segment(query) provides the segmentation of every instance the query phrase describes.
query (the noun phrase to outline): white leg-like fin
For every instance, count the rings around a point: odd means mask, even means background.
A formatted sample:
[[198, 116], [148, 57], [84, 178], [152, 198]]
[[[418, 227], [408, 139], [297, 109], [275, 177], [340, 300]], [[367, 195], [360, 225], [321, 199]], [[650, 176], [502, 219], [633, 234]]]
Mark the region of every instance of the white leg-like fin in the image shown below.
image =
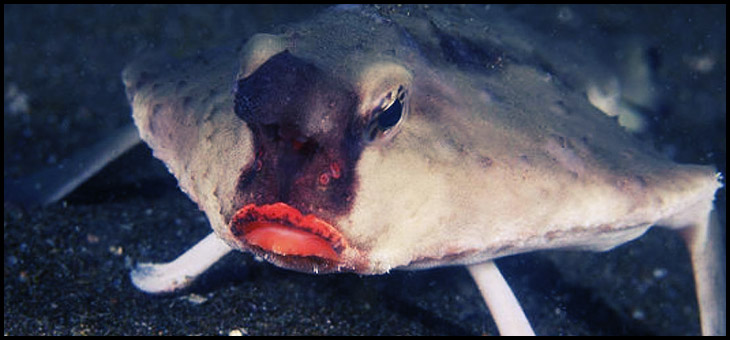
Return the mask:
[[211, 233], [170, 263], [139, 263], [136, 268], [131, 271], [130, 275], [132, 282], [136, 287], [145, 292], [154, 294], [165, 293], [170, 293], [188, 286], [201, 274], [221, 258], [232, 250], [229, 246], [214, 233]]
[[17, 180], [10, 180], [5, 182], [4, 197], [6, 201], [10, 201], [23, 206], [46, 205], [56, 202], [64, 197], [95, 174], [105, 166], [141, 141], [135, 125], [131, 123], [111, 133], [106, 139], [78, 152], [54, 166], [37, 172], [27, 177]]
[[717, 214], [714, 210], [706, 217], [702, 216], [693, 225], [682, 230], [683, 235], [687, 243], [693, 267], [697, 295], [700, 313], [700, 322], [703, 335], [726, 335], [726, 262], [725, 239], [721, 230], [722, 226], [718, 219]]
[[469, 265], [466, 267], [474, 279], [493, 317], [501, 335], [535, 335], [533, 330], [514, 294], [497, 267], [493, 261]]

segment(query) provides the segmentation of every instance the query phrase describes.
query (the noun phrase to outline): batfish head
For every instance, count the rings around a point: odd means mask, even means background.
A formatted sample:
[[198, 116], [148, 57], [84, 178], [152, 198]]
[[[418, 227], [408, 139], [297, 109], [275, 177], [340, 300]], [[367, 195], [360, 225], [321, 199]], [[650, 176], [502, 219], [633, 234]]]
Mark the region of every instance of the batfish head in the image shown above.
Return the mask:
[[[357, 71], [358, 80], [330, 71], [303, 57], [292, 54], [283, 38], [262, 34], [252, 38], [241, 53], [242, 64], [235, 90], [235, 113], [251, 129], [255, 157], [251, 166], [242, 172], [238, 180], [234, 206], [238, 207], [230, 223], [230, 230], [237, 244], [281, 266], [311, 272], [352, 270], [360, 272], [368, 270], [367, 251], [350, 243], [336, 222], [350, 215], [357, 195], [358, 182], [357, 163], [364, 148], [381, 146], [396, 136], [408, 114], [412, 75], [403, 65], [380, 58], [371, 59]], [[336, 64], [329, 68], [339, 69]]]

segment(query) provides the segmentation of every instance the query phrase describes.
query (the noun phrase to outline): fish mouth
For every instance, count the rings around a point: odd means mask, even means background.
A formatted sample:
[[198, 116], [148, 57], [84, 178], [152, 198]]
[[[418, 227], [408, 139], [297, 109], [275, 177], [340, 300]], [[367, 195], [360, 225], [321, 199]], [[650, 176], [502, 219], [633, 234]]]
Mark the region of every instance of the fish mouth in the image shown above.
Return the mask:
[[304, 215], [297, 209], [283, 202], [261, 205], [249, 204], [239, 209], [234, 215], [230, 224], [231, 231], [237, 241], [242, 244], [244, 248], [278, 266], [303, 272], [320, 273], [343, 271], [352, 271], [355, 267], [347, 254], [350, 247], [341, 233], [331, 224], [313, 214]]

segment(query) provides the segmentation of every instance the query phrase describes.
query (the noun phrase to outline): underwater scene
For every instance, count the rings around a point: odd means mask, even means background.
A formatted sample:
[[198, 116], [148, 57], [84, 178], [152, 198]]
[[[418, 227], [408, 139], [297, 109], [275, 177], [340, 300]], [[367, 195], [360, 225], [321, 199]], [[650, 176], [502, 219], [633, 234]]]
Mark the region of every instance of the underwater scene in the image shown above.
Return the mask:
[[[633, 163], [613, 160], [619, 145], [635, 145], [653, 158], [714, 167], [723, 186], [726, 174], [726, 5], [508, 5], [385, 5], [381, 6], [263, 5], [222, 6], [100, 5], [5, 5], [4, 160], [5, 335], [496, 335], [501, 334], [465, 264], [494, 258], [537, 335], [696, 335], [701, 333], [691, 258], [679, 233], [658, 227], [610, 244], [566, 232], [565, 241], [532, 245], [533, 229], [508, 230], [494, 238], [528, 235], [501, 244], [476, 230], [461, 230], [471, 222], [566, 218], [580, 205], [580, 190], [568, 199], [537, 199], [530, 186], [508, 189], [479, 174], [505, 168], [548, 173], [554, 190], [564, 190], [574, 177], [607, 178], [624, 171], [670, 178], [668, 161], [646, 171], [640, 154]], [[129, 276], [140, 262], [170, 262], [211, 233], [211, 226], [227, 245], [253, 252], [224, 251], [204, 274], [166, 294], [146, 294]], [[716, 243], [725, 261], [725, 187], [717, 190], [714, 203], [721, 228]], [[564, 127], [561, 122], [530, 113], [549, 112], [579, 121], [583, 107], [610, 115]], [[481, 204], [548, 208], [499, 216], [482, 209]], [[148, 118], [197, 107], [215, 107], [189, 120]], [[450, 112], [477, 112], [484, 101], [495, 106], [489, 117], [451, 117]], [[596, 147], [575, 136], [601, 132], [604, 125], [613, 128]], [[548, 161], [533, 156], [535, 141], [546, 141]], [[279, 234], [274, 220], [309, 232]], [[235, 127], [216, 120], [215, 112], [234, 113]], [[292, 55], [274, 39], [256, 33], [282, 34]], [[632, 193], [647, 184], [639, 177], [625, 189]], [[490, 187], [514, 194], [478, 196]], [[241, 144], [257, 152], [222, 153]], [[367, 112], [342, 119], [329, 111]], [[315, 113], [292, 117], [282, 107]], [[88, 177], [73, 183], [68, 177], [87, 170]], [[596, 163], [580, 162], [584, 154], [598, 154]], [[540, 101], [564, 93], [556, 106]], [[519, 157], [506, 161], [509, 150], [521, 150]], [[378, 49], [380, 65], [366, 53]], [[408, 221], [424, 228], [398, 228]], [[292, 243], [306, 237], [307, 248]], [[568, 174], [550, 171], [555, 163]], [[284, 208], [274, 209], [273, 202], [287, 202]], [[271, 237], [292, 238], [286, 245]], [[239, 69], [238, 56], [250, 62]], [[89, 171], [92, 158], [101, 169]], [[210, 141], [198, 150], [197, 139]]]

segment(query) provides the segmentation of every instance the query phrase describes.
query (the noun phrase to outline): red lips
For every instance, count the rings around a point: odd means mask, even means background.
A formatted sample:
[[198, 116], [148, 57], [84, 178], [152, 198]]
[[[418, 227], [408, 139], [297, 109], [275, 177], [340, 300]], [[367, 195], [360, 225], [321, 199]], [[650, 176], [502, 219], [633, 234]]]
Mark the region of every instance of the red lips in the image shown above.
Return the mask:
[[251, 204], [245, 206], [237, 211], [232, 220], [232, 230], [237, 237], [242, 238], [249, 246], [253, 246], [270, 253], [281, 256], [313, 257], [337, 263], [341, 261], [340, 254], [347, 246], [340, 232], [330, 224], [311, 214], [303, 215], [299, 210], [284, 203], [280, 203], [258, 206]]

